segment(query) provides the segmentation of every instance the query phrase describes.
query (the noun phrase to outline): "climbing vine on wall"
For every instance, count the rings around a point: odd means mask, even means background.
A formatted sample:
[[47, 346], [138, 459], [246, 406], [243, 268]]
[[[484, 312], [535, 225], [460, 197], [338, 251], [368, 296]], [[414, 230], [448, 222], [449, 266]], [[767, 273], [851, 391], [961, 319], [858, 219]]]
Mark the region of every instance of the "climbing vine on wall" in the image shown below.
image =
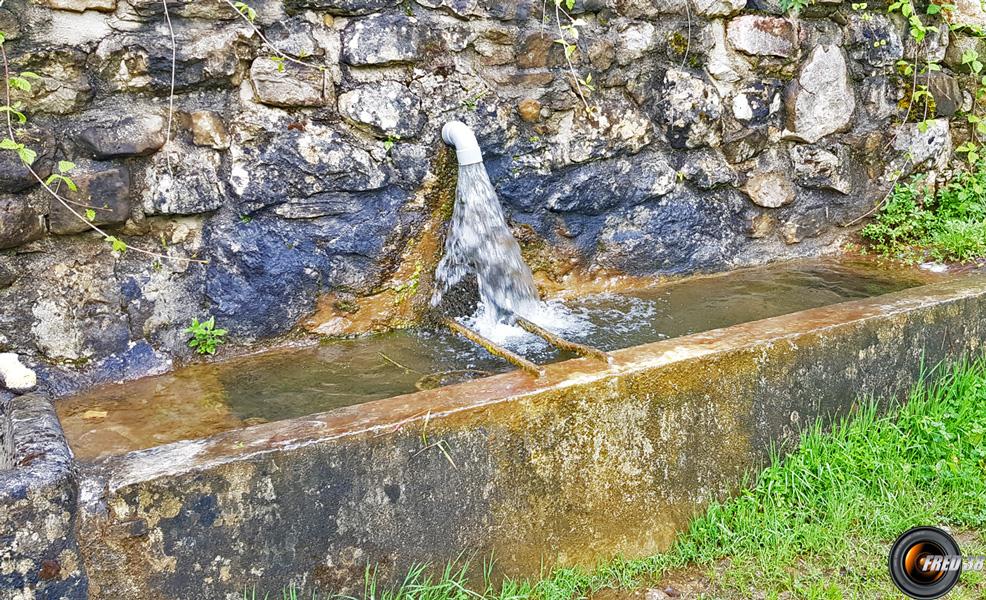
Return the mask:
[[[573, 62], [573, 58], [578, 49], [577, 43], [580, 37], [580, 28], [586, 24], [583, 20], [574, 18], [569, 11], [573, 10], [575, 6], [575, 0], [553, 0], [554, 6], [554, 23], [557, 29], [558, 38], [553, 41], [562, 47], [566, 65], [573, 83], [574, 88], [587, 113], [591, 114], [595, 111], [596, 107], [590, 104], [587, 98], [595, 89], [591, 73], [581, 77]], [[544, 18], [549, 18], [546, 12]]]
[[[27, 125], [29, 108], [20, 102], [11, 102], [11, 89], [29, 92], [33, 89], [32, 82], [41, 80], [41, 75], [30, 71], [11, 72], [6, 45], [6, 36], [0, 31], [0, 56], [3, 68], [3, 104], [0, 108], [7, 136], [0, 138], [0, 150], [14, 152], [31, 175], [51, 198], [63, 207], [90, 230], [98, 233], [114, 252], [122, 254], [128, 250], [157, 259], [181, 262], [204, 263], [208, 261], [165, 254], [127, 243], [95, 224], [99, 211], [109, 209], [93, 204], [82, 203], [67, 197], [63, 192], [62, 187], [73, 193], [80, 189], [71, 176], [76, 164], [66, 160], [58, 161], [54, 171], [47, 178], [43, 178], [35, 167], [38, 153], [20, 140], [19, 131]], [[273, 53], [270, 58], [278, 65], [278, 70], [283, 72], [286, 61], [325, 72], [325, 65], [318, 65], [290, 56], [271, 43], [255, 24], [257, 12], [245, 3], [225, 0], [226, 4], [248, 23], [261, 41]], [[162, 0], [164, 13], [171, 39], [172, 48], [171, 65], [171, 86], [168, 103], [167, 138], [164, 147], [168, 170], [172, 169], [170, 150], [171, 135], [174, 117], [175, 73], [177, 58], [177, 44], [171, 21], [167, 0]]]

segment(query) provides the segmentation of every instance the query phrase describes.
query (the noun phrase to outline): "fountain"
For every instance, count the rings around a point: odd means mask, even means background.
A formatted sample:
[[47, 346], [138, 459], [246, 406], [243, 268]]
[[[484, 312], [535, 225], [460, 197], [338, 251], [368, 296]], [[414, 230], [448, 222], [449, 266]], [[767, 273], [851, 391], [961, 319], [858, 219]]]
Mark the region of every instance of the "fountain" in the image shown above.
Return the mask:
[[[543, 301], [508, 227], [471, 130], [452, 123], [443, 132], [460, 162], [455, 205], [431, 300], [447, 329], [423, 327], [271, 350], [121, 384], [108, 384], [52, 404], [41, 394], [21, 396], [0, 422], [0, 530], [25, 532], [44, 545], [14, 544], [15, 560], [34, 574], [62, 568], [61, 586], [88, 586], [99, 597], [239, 598], [255, 584], [272, 589], [292, 584], [347, 593], [359, 589], [369, 565], [384, 583], [395, 582], [417, 561], [440, 564], [456, 555], [496, 556], [502, 573], [523, 578], [549, 565], [590, 566], [602, 555], [649, 556], [665, 548], [696, 511], [729, 495], [750, 468], [763, 462], [770, 444], [788, 444], [803, 426], [847, 413], [858, 393], [904, 389], [932, 364], [974, 351], [986, 332], [986, 278], [944, 279], [936, 275], [826, 259], [777, 265], [672, 281], [633, 282], [617, 290]], [[467, 319], [441, 310], [456, 287], [475, 283], [479, 307]], [[483, 336], [518, 330], [528, 341], [503, 347]], [[528, 372], [520, 372], [475, 346], [474, 342]]]
[[[436, 269], [434, 290], [431, 302], [432, 307], [438, 307], [447, 293], [468, 276], [475, 275], [480, 299], [475, 325], [482, 331], [494, 331], [500, 324], [518, 325], [521, 329], [543, 338], [559, 349], [607, 360], [605, 353], [594, 348], [566, 340], [535, 323], [553, 315], [540, 299], [531, 270], [522, 258], [520, 247], [508, 227], [497, 196], [483, 162], [481, 149], [472, 130], [464, 123], [453, 121], [443, 126], [442, 137], [446, 143], [455, 147], [459, 167], [454, 208], [444, 254]], [[536, 365], [456, 321], [446, 318], [444, 322], [448, 327], [525, 370], [539, 374], [542, 370]]]
[[459, 166], [455, 203], [444, 255], [437, 267], [432, 306], [438, 306], [444, 294], [468, 275], [476, 275], [480, 299], [480, 318], [488, 324], [514, 321], [516, 315], [533, 316], [539, 307], [540, 301], [531, 271], [521, 256], [520, 247], [508, 228], [498, 199], [482, 160], [482, 155], [473, 132], [462, 122], [450, 122], [443, 127], [442, 136], [446, 142], [456, 147]]

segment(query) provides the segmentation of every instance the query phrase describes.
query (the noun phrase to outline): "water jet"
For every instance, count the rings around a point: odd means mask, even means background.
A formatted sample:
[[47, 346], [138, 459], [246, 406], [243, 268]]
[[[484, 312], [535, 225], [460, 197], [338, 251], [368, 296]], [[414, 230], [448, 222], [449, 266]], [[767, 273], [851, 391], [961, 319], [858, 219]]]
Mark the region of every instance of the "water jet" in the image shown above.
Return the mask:
[[444, 255], [437, 266], [432, 306], [440, 306], [443, 296], [466, 277], [474, 275], [477, 279], [480, 301], [477, 322], [481, 331], [477, 332], [449, 318], [442, 320], [446, 326], [528, 372], [540, 374], [541, 368], [483, 335], [482, 330], [495, 328], [499, 324], [518, 325], [524, 330], [540, 337], [555, 347], [582, 355], [607, 360], [605, 352], [567, 340], [535, 322], [549, 316], [550, 310], [540, 299], [531, 270], [522, 258], [519, 245], [509, 228], [484, 164], [480, 147], [473, 131], [463, 123], [453, 120], [442, 128], [442, 140], [455, 148], [459, 167], [455, 199], [450, 230], [446, 241]]

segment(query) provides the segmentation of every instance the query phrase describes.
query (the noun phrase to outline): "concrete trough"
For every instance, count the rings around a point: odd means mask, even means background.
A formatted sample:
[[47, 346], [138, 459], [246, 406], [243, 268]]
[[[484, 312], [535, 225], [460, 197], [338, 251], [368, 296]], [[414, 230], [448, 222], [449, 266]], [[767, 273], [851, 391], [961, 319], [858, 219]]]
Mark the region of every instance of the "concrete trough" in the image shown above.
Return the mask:
[[22, 599], [39, 598], [86, 598], [87, 579], [75, 536], [78, 490], [78, 473], [54, 410], [48, 399], [39, 394], [28, 394], [10, 399], [0, 398], [0, 598]]
[[77, 534], [91, 598], [242, 598], [244, 589], [277, 592], [287, 584], [328, 591], [360, 591], [366, 565], [376, 565], [383, 582], [396, 582], [414, 562], [442, 563], [463, 554], [483, 557], [492, 552], [504, 573], [533, 576], [545, 565], [589, 565], [611, 555], [641, 556], [663, 551], [691, 517], [711, 500], [728, 497], [748, 471], [763, 462], [772, 443], [790, 443], [807, 423], [845, 413], [860, 394], [895, 394], [907, 389], [926, 366], [978, 351], [986, 326], [986, 277], [969, 277], [612, 352], [611, 365], [587, 357], [549, 365], [539, 380], [519, 371], [287, 421], [270, 423], [113, 457], [80, 466]]

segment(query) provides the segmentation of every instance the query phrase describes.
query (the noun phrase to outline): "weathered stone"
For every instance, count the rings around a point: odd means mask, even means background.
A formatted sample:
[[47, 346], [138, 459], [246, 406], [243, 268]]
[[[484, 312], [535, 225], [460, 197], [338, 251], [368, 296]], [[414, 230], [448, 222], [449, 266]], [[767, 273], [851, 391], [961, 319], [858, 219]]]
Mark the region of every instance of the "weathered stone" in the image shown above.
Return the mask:
[[849, 128], [855, 111], [855, 96], [849, 80], [845, 59], [840, 49], [836, 46], [819, 45], [815, 47], [802, 67], [797, 78], [790, 83], [787, 90], [787, 137], [812, 143], [829, 134]]
[[231, 146], [231, 153], [233, 160], [230, 179], [231, 189], [252, 209], [289, 202], [293, 199], [316, 199], [330, 192], [363, 192], [383, 188], [389, 181], [388, 175], [369, 153], [355, 145], [352, 140], [328, 128], [311, 125], [303, 131], [292, 130], [275, 135], [268, 133], [255, 140], [248, 146]]
[[505, 86], [527, 88], [536, 88], [549, 86], [555, 79], [555, 75], [553, 71], [548, 69], [540, 69], [518, 72], [511, 70], [499, 70], [489, 73], [490, 80], [498, 84]]
[[4, 541], [0, 546], [0, 563], [6, 565], [0, 584], [6, 598], [53, 598], [76, 600], [88, 597], [88, 579], [79, 551], [75, 529], [78, 506], [78, 471], [51, 402], [41, 393], [32, 393], [10, 398], [7, 392], [0, 391], [0, 528]]
[[[168, 214], [183, 215], [197, 214], [217, 210], [225, 203], [226, 198], [219, 174], [220, 163], [219, 154], [211, 149], [181, 145], [175, 145], [156, 155], [145, 172], [142, 200], [144, 212], [148, 215]], [[168, 153], [172, 154], [169, 161]]]
[[[96, 225], [110, 225], [124, 223], [130, 216], [130, 174], [128, 168], [122, 164], [82, 161], [69, 173], [78, 190], [73, 192], [61, 186], [60, 194], [70, 202], [69, 206], [77, 213], [83, 216], [87, 209], [93, 210], [96, 216], [91, 222]], [[53, 234], [71, 234], [90, 230], [89, 226], [65, 206], [56, 200], [50, 199], [49, 228]]]
[[538, 100], [531, 98], [525, 98], [518, 103], [518, 112], [524, 121], [533, 123], [539, 121], [541, 114], [541, 104]]
[[313, 25], [302, 16], [297, 16], [287, 19], [281, 19], [272, 24], [265, 32], [266, 36], [279, 51], [287, 55], [310, 61], [314, 57], [324, 53], [323, 49], [319, 46], [313, 34]]
[[[120, 318], [123, 304], [123, 293], [114, 274], [114, 260], [94, 260], [88, 259], [78, 256], [55, 263], [37, 275], [37, 297], [28, 316], [34, 345], [47, 361], [75, 361], [104, 357], [127, 348], [130, 341], [129, 325], [126, 318]], [[109, 255], [109, 247], [99, 240], [100, 247]]]
[[472, 44], [475, 51], [482, 57], [481, 62], [485, 65], [499, 65], [516, 64], [517, 60], [514, 47], [518, 35], [511, 29], [493, 27], [484, 31], [473, 40]]
[[[168, 12], [172, 18], [177, 17], [194, 19], [223, 20], [232, 20], [240, 18], [232, 7], [223, 0], [168, 0]], [[164, 18], [163, 3], [157, 0], [126, 0], [136, 14], [141, 17], [148, 20]], [[254, 5], [260, 13], [264, 13], [263, 6], [258, 3]]]
[[[614, 208], [632, 206], [667, 195], [676, 187], [677, 175], [662, 155], [647, 152], [634, 162], [625, 158], [591, 163], [571, 171], [563, 177], [552, 177], [538, 197], [550, 211], [588, 215], [598, 215]], [[507, 192], [508, 198], [513, 196], [512, 190]]]
[[224, 122], [218, 114], [212, 111], [194, 111], [190, 116], [194, 144], [200, 146], [209, 147], [218, 150], [228, 149], [230, 142], [230, 137]]
[[348, 16], [364, 15], [380, 11], [397, 5], [402, 0], [286, 0], [285, 4], [290, 9], [296, 10], [309, 9], [328, 12], [330, 14]]
[[766, 148], [768, 142], [767, 135], [762, 131], [758, 129], [745, 129], [737, 133], [731, 135], [725, 136], [721, 148], [724, 155], [728, 162], [734, 164], [746, 161], [754, 157]]
[[721, 126], [720, 119], [722, 112], [721, 100], [715, 87], [689, 72], [676, 69], [670, 69], [666, 72], [658, 104], [658, 121], [664, 126], [666, 135], [672, 148], [690, 148], [715, 144], [718, 140]]
[[[927, 23], [932, 26], [926, 28], [924, 39], [920, 42], [905, 28], [901, 36], [903, 40], [903, 59], [912, 63], [942, 63], [945, 59], [950, 37], [950, 29], [945, 23], [935, 20]], [[943, 9], [942, 14], [947, 13], [949, 9]]]
[[40, 47], [27, 54], [12, 58], [11, 62], [13, 70], [35, 72], [41, 77], [30, 80], [31, 87], [30, 91], [17, 89], [11, 89], [11, 102], [19, 102], [30, 108], [30, 113], [67, 114], [72, 113], [83, 107], [93, 97], [93, 90], [88, 79], [86, 66], [87, 54], [83, 51], [68, 47]]
[[748, 0], [693, 0], [693, 5], [697, 14], [705, 17], [728, 16], [738, 13], [746, 6]]
[[701, 189], [708, 190], [725, 185], [734, 186], [738, 177], [723, 155], [716, 151], [708, 149], [702, 149], [688, 153], [683, 157], [678, 172]]
[[116, 8], [117, 0], [38, 0], [39, 4], [53, 9], [79, 12], [83, 12], [87, 10], [93, 10], [107, 12], [113, 12]]
[[949, 33], [949, 40], [944, 60], [945, 65], [954, 71], [966, 73], [970, 71], [969, 66], [963, 63], [963, 56], [968, 52], [974, 52], [980, 57], [986, 57], [986, 39], [976, 36], [953, 31]]
[[[39, 184], [37, 179], [18, 154], [11, 150], [0, 150], [0, 193], [14, 193], [23, 191]], [[42, 179], [47, 178], [51, 169], [55, 152], [55, 140], [53, 135], [48, 131], [31, 128], [32, 129], [19, 129], [17, 137], [17, 141], [37, 154], [31, 167]]]
[[727, 38], [734, 48], [740, 51], [753, 56], [776, 56], [784, 58], [790, 57], [795, 53], [797, 46], [797, 34], [794, 24], [790, 20], [782, 18], [756, 15], [743, 15], [730, 20], [727, 26]]
[[13, 248], [41, 238], [45, 235], [44, 215], [32, 200], [25, 196], [14, 196], [10, 197], [0, 198], [0, 249]]
[[407, 138], [415, 137], [420, 132], [424, 122], [419, 98], [403, 84], [391, 80], [378, 83], [368, 84], [339, 95], [339, 111], [344, 117], [358, 126], [362, 127], [381, 137], [391, 135]]
[[947, 21], [953, 24], [958, 25], [972, 26], [982, 30], [986, 30], [986, 10], [978, 0], [957, 0], [951, 3], [954, 7], [952, 10], [943, 12]]
[[952, 140], [947, 119], [935, 119], [927, 122], [927, 128], [917, 123], [907, 123], [893, 126], [892, 134], [894, 157], [887, 166], [886, 180], [895, 180], [921, 170], [931, 170], [945, 168], [951, 154]]
[[402, 14], [379, 14], [351, 21], [346, 27], [343, 33], [343, 46], [342, 59], [348, 64], [355, 66], [379, 65], [416, 62], [422, 59], [420, 50], [425, 40], [425, 24], [413, 17], [409, 17]]
[[563, 60], [561, 46], [555, 42], [552, 36], [539, 30], [526, 34], [520, 38], [516, 51], [516, 66], [521, 69], [536, 68], [541, 68], [560, 65]]
[[865, 109], [872, 123], [876, 124], [883, 120], [896, 114], [899, 109], [897, 102], [897, 88], [887, 76], [874, 76], [865, 78], [861, 85], [860, 94]]
[[588, 51], [588, 57], [593, 68], [603, 72], [611, 67], [616, 58], [615, 47], [613, 43], [607, 40], [595, 40], [590, 43]]
[[754, 216], [751, 220], [749, 234], [752, 239], [760, 239], [765, 238], [775, 231], [777, 224], [777, 220], [771, 213], [763, 213]]
[[332, 85], [323, 71], [288, 61], [274, 61], [268, 57], [258, 57], [253, 61], [250, 71], [251, 80], [259, 101], [268, 105], [284, 107], [303, 107], [324, 106], [332, 100]]
[[744, 187], [744, 191], [748, 194], [754, 204], [767, 208], [777, 208], [791, 203], [795, 198], [795, 192], [794, 187], [786, 175], [780, 172], [769, 172], [767, 173], [757, 173], [749, 179]]
[[9, 10], [5, 8], [0, 8], [0, 31], [4, 32], [6, 41], [12, 41], [18, 39], [21, 33], [20, 28], [21, 28], [20, 19]]
[[34, 371], [21, 364], [19, 356], [15, 353], [0, 353], [0, 385], [16, 392], [28, 392], [35, 388], [37, 384], [37, 378]]
[[[194, 90], [207, 87], [228, 86], [238, 83], [244, 76], [244, 62], [240, 56], [252, 55], [256, 52], [248, 36], [253, 35], [250, 27], [238, 21], [234, 25], [214, 24], [207, 28], [188, 27], [175, 29], [176, 53], [174, 64], [174, 87], [177, 92]], [[162, 95], [169, 94], [172, 86], [172, 49], [170, 37], [151, 30], [138, 30], [134, 32], [103, 37], [89, 60], [90, 69], [107, 82], [109, 91], [143, 92], [152, 91]], [[229, 6], [222, 3], [227, 15], [232, 10]], [[200, 6], [196, 1], [188, 6]]]
[[754, 209], [736, 192], [727, 190], [708, 196], [700, 196], [680, 185], [671, 193], [657, 200], [607, 214], [598, 243], [597, 262], [602, 265], [637, 274], [657, 272], [667, 274], [690, 272], [696, 269], [713, 269], [728, 264], [747, 238], [748, 212]]
[[148, 155], [160, 149], [165, 144], [167, 120], [164, 116], [157, 114], [147, 114], [138, 116], [126, 116], [92, 126], [82, 131], [78, 137], [79, 142], [90, 152], [93, 158], [100, 160]]
[[638, 22], [636, 23], [623, 23], [618, 26], [614, 40], [614, 53], [616, 62], [621, 65], [627, 65], [656, 50], [658, 46], [657, 30], [653, 25], [647, 22]]
[[636, 153], [651, 142], [653, 125], [647, 115], [624, 94], [606, 90], [597, 93], [593, 98], [596, 108], [592, 119], [577, 118], [573, 112], [567, 113], [557, 125], [558, 132], [550, 141], [551, 162], [559, 167], [613, 156], [622, 153]]
[[[318, 291], [342, 288], [366, 295], [379, 284], [382, 268], [376, 260], [397, 226], [401, 207], [411, 195], [393, 186], [369, 192], [323, 192], [296, 189], [294, 181], [274, 182], [279, 191], [276, 215], [258, 215], [247, 224], [236, 218], [214, 220], [207, 234], [210, 257], [206, 280], [206, 293], [219, 320], [228, 324], [231, 331], [248, 340], [287, 332], [304, 316], [312, 313]], [[345, 175], [334, 173], [318, 174], [324, 182]], [[297, 175], [291, 175], [292, 180], [303, 180]], [[316, 181], [321, 189], [326, 185]], [[261, 176], [255, 171], [255, 180]]]
[[726, 28], [723, 19], [715, 19], [707, 26], [708, 38], [708, 48], [705, 69], [714, 80], [728, 84], [734, 84], [747, 77], [751, 74], [750, 62], [731, 47], [726, 38]]
[[731, 101], [732, 114], [734, 118], [748, 125], [762, 125], [767, 123], [771, 116], [779, 112], [782, 106], [781, 96], [782, 90], [780, 83], [775, 80], [766, 79], [761, 81], [756, 81], [738, 91]]
[[836, 147], [836, 153], [821, 148], [805, 145], [795, 144], [790, 147], [790, 155], [798, 184], [807, 187], [835, 190], [843, 194], [850, 194], [853, 189], [852, 182], [848, 172], [848, 166], [850, 159], [847, 147], [840, 145]]
[[850, 56], [855, 60], [861, 61], [872, 67], [884, 67], [893, 65], [903, 57], [904, 51], [903, 42], [894, 23], [884, 14], [870, 12], [862, 13], [853, 10], [848, 17], [848, 23], [846, 27], [846, 43], [849, 49]]
[[960, 110], [963, 102], [962, 90], [957, 79], [950, 75], [939, 71], [929, 73], [924, 76], [925, 84], [934, 101], [935, 117], [950, 117]]

